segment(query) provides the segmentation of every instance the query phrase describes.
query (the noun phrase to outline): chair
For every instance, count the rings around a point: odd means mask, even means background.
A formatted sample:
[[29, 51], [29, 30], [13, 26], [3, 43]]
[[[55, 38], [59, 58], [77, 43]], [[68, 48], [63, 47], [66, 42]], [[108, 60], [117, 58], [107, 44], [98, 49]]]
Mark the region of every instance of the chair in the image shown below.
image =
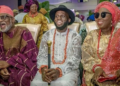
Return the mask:
[[86, 25], [86, 29], [87, 33], [88, 33], [93, 30], [98, 29], [98, 27], [95, 21], [91, 22], [88, 22], [84, 25]]
[[[70, 25], [69, 24], [68, 28], [72, 29], [78, 32], [79, 32], [80, 28], [80, 24], [78, 23], [74, 23]], [[56, 28], [54, 24], [55, 23], [49, 23], [48, 25], [48, 29], [51, 29]]]
[[[87, 33], [93, 30], [98, 29], [98, 27], [95, 21], [91, 22], [88, 22], [85, 24], [86, 26]], [[116, 26], [115, 25], [116, 30], [120, 28], [120, 22], [118, 22]]]
[[80, 28], [80, 23], [74, 23], [70, 25], [67, 27], [74, 30], [77, 32], [79, 32]]
[[35, 42], [36, 44], [37, 40], [39, 33], [41, 25], [39, 24], [17, 24], [14, 26], [20, 26], [28, 28], [32, 35]]

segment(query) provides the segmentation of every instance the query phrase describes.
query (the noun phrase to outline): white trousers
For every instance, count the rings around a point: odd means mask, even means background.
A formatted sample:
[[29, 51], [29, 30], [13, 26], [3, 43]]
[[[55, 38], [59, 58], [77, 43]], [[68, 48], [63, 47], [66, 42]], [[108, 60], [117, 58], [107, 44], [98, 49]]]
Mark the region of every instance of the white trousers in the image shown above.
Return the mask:
[[[67, 74], [66, 74], [63, 76], [54, 81], [52, 81], [50, 86], [77, 86], [78, 81], [78, 77], [79, 75], [77, 74], [80, 74], [76, 71], [72, 71], [74, 72], [71, 72]], [[31, 81], [31, 86], [48, 86], [48, 83], [43, 81], [42, 82], [42, 77], [40, 73], [38, 71], [37, 73], [32, 82]]]

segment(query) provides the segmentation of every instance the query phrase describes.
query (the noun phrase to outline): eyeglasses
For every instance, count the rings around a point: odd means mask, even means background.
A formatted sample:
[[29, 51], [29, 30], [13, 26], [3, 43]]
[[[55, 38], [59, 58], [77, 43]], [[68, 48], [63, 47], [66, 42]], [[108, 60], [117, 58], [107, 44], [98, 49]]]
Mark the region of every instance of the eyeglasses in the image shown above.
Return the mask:
[[9, 20], [11, 17], [7, 15], [2, 15], [1, 17], [0, 15], [0, 20], [3, 20], [1, 21], [5, 20]]
[[[108, 12], [102, 12], [101, 15], [102, 18], [105, 18], [106, 16], [106, 14], [112, 14]], [[96, 12], [97, 13], [94, 13], [95, 18], [99, 18], [100, 13]]]

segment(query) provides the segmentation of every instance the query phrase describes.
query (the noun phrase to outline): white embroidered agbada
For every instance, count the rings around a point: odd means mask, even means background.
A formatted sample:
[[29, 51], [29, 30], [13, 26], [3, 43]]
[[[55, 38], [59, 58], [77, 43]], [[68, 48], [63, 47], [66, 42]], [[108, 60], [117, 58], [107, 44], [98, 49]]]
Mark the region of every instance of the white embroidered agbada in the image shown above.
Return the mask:
[[[41, 42], [39, 53], [37, 57], [37, 65], [38, 69], [43, 65], [48, 65], [48, 51], [47, 42], [48, 40], [52, 41], [51, 50], [51, 68], [55, 68], [59, 67], [62, 71], [62, 77], [60, 77], [56, 80], [51, 82], [51, 86], [77, 86], [77, 84], [79, 76], [79, 66], [81, 58], [81, 38], [79, 34], [71, 29], [67, 29], [66, 32], [63, 32], [61, 33], [56, 30], [55, 38], [54, 51], [54, 59], [56, 63], [61, 62], [64, 60], [64, 54], [65, 56], [64, 49], [66, 45], [66, 37], [68, 32], [68, 43], [66, 51], [67, 53], [67, 58], [66, 58], [64, 63], [60, 64], [54, 64], [52, 60], [52, 55], [53, 51], [52, 46], [53, 48], [53, 41], [55, 29], [52, 29], [50, 30], [44, 34]], [[38, 72], [40, 71], [38, 71], [34, 79], [31, 83], [31, 86], [48, 86], [48, 83], [47, 83], [43, 81], [42, 82], [42, 77], [40, 73]]]

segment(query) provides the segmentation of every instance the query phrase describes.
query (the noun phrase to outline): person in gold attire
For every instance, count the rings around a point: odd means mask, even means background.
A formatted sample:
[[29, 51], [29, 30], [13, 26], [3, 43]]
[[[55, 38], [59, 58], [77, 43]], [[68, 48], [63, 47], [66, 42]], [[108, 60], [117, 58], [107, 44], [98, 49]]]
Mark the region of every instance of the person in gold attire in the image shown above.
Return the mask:
[[120, 50], [120, 27], [116, 27], [116, 26], [120, 19], [120, 11], [118, 7], [113, 3], [106, 1], [105, 1], [101, 3], [96, 7], [94, 15], [95, 15], [95, 20], [98, 26], [98, 29], [96, 30], [94, 30], [88, 33], [83, 44], [82, 49], [82, 59], [81, 61], [83, 65], [84, 70], [83, 81], [83, 86], [120, 86]]
[[40, 43], [42, 38], [42, 35], [48, 30], [47, 26], [47, 22], [48, 24], [47, 20], [43, 14], [39, 13], [38, 13], [37, 9], [38, 10], [39, 5], [38, 1], [34, 0], [30, 0], [25, 4], [24, 11], [24, 12], [28, 12], [29, 13], [25, 15], [23, 19], [22, 23], [35, 24], [41, 24], [41, 27], [38, 40], [37, 41], [37, 47], [39, 48]]

